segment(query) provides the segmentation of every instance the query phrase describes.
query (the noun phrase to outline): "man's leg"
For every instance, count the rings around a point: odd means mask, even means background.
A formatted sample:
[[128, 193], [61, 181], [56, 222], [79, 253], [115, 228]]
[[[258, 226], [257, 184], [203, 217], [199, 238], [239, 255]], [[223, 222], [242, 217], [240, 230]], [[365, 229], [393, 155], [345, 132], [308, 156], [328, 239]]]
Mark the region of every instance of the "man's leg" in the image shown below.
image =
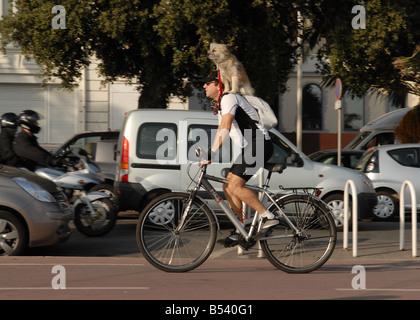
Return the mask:
[[258, 198], [256, 194], [250, 189], [244, 186], [246, 182], [244, 179], [234, 174], [230, 173], [231, 175], [227, 187], [224, 188], [229, 196], [236, 204], [244, 202], [249, 206], [259, 213], [263, 219], [261, 228], [263, 229], [268, 228], [275, 225], [280, 222], [274, 218], [276, 217], [269, 211], [265, 207]]
[[[224, 186], [225, 195], [229, 202], [231, 206], [242, 209], [242, 201], [244, 202], [253, 209], [261, 214], [266, 212], [266, 208], [264, 206], [259, 200], [256, 194], [251, 190], [245, 187], [244, 186], [246, 182], [245, 180], [235, 174], [229, 173], [227, 178], [228, 184]], [[242, 215], [242, 210], [241, 210], [239, 215]], [[233, 211], [238, 215], [239, 212]]]
[[[223, 190], [226, 198], [229, 204], [230, 209], [235, 213], [239, 220], [243, 220], [243, 214], [242, 201], [229, 192], [228, 188], [228, 184], [226, 183], [227, 184], [223, 184]], [[229, 173], [227, 177], [228, 182], [230, 179], [231, 173]]]

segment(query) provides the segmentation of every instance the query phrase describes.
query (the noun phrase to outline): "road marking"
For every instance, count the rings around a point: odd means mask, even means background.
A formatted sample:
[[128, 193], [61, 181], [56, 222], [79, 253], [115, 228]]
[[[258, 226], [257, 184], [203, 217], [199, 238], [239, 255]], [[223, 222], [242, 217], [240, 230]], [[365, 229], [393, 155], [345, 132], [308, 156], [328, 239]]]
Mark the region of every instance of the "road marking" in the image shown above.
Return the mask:
[[389, 292], [393, 291], [402, 292], [420, 292], [420, 289], [396, 289], [398, 288], [392, 289], [383, 288], [369, 289], [360, 289], [340, 288], [335, 289], [338, 291], [361, 291], [359, 292], [368, 291], [385, 291]]
[[3, 288], [0, 288], [0, 291], [17, 290], [52, 290], [56, 291], [65, 290], [148, 290], [151, 288], [149, 287], [67, 287], [64, 289], [54, 289], [51, 287], [7, 287]]
[[0, 263], [0, 267], [3, 266], [44, 266], [55, 265], [59, 264], [65, 266], [144, 266], [144, 264], [120, 264], [108, 263], [110, 264], [102, 263], [58, 263], [53, 262], [55, 263]]

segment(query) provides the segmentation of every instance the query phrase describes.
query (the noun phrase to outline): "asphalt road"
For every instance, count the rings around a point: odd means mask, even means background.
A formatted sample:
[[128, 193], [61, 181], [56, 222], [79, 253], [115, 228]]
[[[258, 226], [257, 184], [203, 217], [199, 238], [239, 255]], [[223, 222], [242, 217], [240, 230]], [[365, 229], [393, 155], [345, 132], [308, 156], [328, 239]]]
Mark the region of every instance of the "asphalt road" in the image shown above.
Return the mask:
[[[259, 306], [262, 301], [291, 300], [347, 300], [420, 299], [420, 259], [411, 257], [411, 226], [407, 222], [405, 236], [405, 251], [399, 251], [399, 223], [359, 222], [358, 256], [353, 258], [351, 232], [349, 236], [349, 252], [342, 249], [342, 232], [339, 233], [339, 240], [332, 258], [320, 269], [309, 274], [296, 275], [288, 274], [276, 269], [265, 259], [258, 256], [258, 251], [254, 249], [239, 256], [236, 249], [226, 249], [217, 245], [214, 252], [204, 264], [191, 272], [179, 274], [166, 273], [153, 268], [139, 253], [135, 238], [136, 219], [121, 219], [113, 231], [102, 238], [91, 238], [83, 236], [75, 228], [71, 238], [65, 243], [50, 247], [29, 249], [24, 256], [0, 258], [0, 300], [37, 300], [41, 299], [64, 300], [140, 300], [144, 303], [161, 302], [155, 309], [157, 315], [167, 315], [164, 313], [189, 312], [194, 309], [176, 309], [179, 305], [200, 307], [201, 311], [195, 316], [209, 316], [210, 304], [216, 301], [239, 305], [250, 304], [255, 316], [267, 308]], [[222, 237], [231, 230], [226, 227], [218, 237]]]

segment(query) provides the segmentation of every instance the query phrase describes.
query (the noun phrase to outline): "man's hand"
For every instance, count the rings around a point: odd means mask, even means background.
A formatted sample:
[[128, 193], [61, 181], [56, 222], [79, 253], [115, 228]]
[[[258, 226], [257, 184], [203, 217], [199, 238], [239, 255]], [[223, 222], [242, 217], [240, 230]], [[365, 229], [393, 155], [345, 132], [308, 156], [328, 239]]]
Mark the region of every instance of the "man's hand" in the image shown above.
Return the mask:
[[199, 163], [199, 167], [201, 168], [205, 165], [211, 164], [211, 160], [203, 160]]

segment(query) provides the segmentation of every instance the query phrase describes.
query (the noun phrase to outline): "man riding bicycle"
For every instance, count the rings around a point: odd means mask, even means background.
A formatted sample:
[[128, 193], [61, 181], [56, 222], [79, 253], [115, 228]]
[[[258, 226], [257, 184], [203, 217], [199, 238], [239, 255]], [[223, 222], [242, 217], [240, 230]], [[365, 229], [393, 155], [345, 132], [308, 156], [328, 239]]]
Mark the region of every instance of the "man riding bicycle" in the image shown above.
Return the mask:
[[[207, 164], [211, 164], [211, 160], [229, 136], [236, 146], [240, 148], [240, 154], [230, 169], [226, 178], [229, 182], [223, 185], [224, 193], [229, 203], [231, 210], [238, 216], [240, 220], [243, 220], [242, 201], [252, 208], [261, 215], [262, 222], [260, 231], [264, 231], [280, 222], [275, 217], [261, 202], [253, 191], [245, 187], [245, 183], [269, 160], [273, 153], [273, 145], [267, 130], [259, 123], [259, 117], [257, 112], [253, 106], [241, 95], [236, 93], [222, 93], [218, 71], [214, 71], [210, 75], [203, 79], [206, 96], [214, 101], [215, 105], [215, 111], [218, 115], [219, 121], [218, 131], [210, 149]], [[222, 241], [225, 247], [232, 247], [237, 245], [239, 233], [235, 230], [231, 235]], [[258, 152], [260, 148], [264, 148], [261, 153]]]

